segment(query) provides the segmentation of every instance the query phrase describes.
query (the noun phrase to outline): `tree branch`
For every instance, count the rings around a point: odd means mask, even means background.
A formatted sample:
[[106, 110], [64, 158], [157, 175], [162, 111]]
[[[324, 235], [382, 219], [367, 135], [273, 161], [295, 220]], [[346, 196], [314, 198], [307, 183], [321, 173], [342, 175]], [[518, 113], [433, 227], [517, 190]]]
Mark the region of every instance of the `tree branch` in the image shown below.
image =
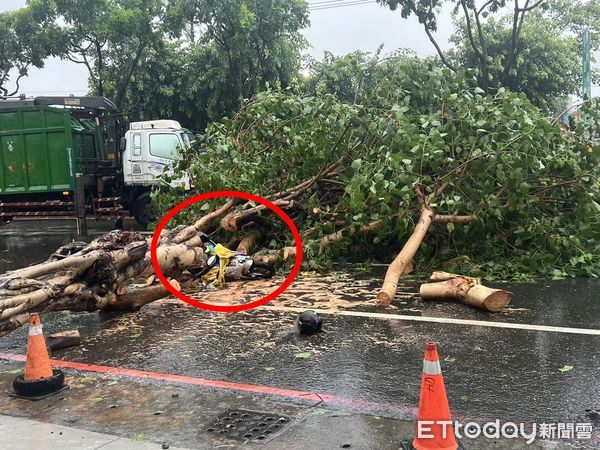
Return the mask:
[[437, 52], [439, 57], [442, 62], [446, 67], [454, 72], [457, 72], [457, 68], [448, 62], [444, 55], [442, 51], [432, 34], [427, 25], [424, 25], [425, 31], [430, 40], [436, 49]]
[[465, 3], [464, 0], [460, 2], [465, 16], [467, 27], [467, 31], [470, 43], [473, 49], [479, 58], [480, 60], [480, 67], [483, 60], [483, 55], [480, 48], [476, 44], [473, 35], [472, 30], [472, 26], [469, 12]]
[[[442, 62], [446, 67], [454, 72], [457, 72], [457, 68], [449, 63], [436, 40], [435, 39], [427, 23], [426, 22], [422, 22], [426, 33], [429, 39], [434, 46]], [[413, 4], [412, 11], [418, 18], [418, 14], [414, 5]], [[434, 7], [430, 4], [429, 10], [429, 14], [431, 14]]]
[[[15, 82], [16, 86], [14, 91], [12, 93], [8, 94], [6, 94], [6, 97], [9, 97], [14, 95], [17, 94], [20, 89], [20, 80], [27, 74], [21, 73], [20, 73]], [[5, 92], [8, 92], [6, 89]]]

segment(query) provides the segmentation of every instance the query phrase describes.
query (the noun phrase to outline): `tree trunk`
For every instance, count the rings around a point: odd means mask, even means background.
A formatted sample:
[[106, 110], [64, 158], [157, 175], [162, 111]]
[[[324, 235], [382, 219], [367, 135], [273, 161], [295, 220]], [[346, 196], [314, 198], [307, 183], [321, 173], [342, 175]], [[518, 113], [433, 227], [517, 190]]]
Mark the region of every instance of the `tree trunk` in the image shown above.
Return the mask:
[[433, 221], [434, 215], [433, 211], [428, 206], [422, 206], [421, 215], [413, 232], [404, 246], [401, 251], [390, 265], [387, 270], [383, 285], [377, 296], [376, 303], [382, 305], [389, 305], [396, 293], [399, 280], [401, 276], [405, 273], [407, 268], [411, 263], [430, 226]]
[[241, 252], [247, 255], [251, 254], [254, 249], [258, 243], [261, 237], [261, 233], [258, 229], [254, 229], [244, 236], [237, 247], [236, 251]]
[[[141, 287], [134, 287], [128, 288], [125, 292], [118, 296], [117, 302], [113, 305], [109, 309], [136, 311], [140, 309], [145, 305], [154, 301], [161, 299], [170, 295], [170, 293], [164, 285], [158, 284], [139, 288]], [[181, 290], [180, 284], [175, 280], [169, 280], [171, 285], [176, 289]]]

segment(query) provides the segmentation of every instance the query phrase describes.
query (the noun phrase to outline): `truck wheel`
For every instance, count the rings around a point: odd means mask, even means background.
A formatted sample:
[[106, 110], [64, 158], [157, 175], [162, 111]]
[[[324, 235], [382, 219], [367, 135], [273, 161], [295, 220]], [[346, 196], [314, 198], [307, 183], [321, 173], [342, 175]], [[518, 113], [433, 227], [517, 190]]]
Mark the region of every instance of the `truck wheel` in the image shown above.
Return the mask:
[[132, 212], [136, 221], [139, 225], [145, 229], [151, 223], [156, 219], [156, 215], [152, 207], [150, 195], [150, 192], [145, 192], [136, 198], [133, 204]]

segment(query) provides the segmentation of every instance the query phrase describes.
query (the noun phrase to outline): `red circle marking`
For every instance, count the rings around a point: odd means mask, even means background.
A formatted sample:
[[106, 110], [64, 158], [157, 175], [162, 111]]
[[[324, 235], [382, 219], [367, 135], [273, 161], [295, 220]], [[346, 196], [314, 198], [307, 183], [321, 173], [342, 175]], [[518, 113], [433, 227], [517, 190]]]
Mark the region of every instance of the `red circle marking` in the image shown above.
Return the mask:
[[[154, 232], [151, 244], [151, 259], [154, 270], [158, 278], [171, 294], [183, 301], [198, 308], [218, 312], [237, 312], [254, 308], [269, 302], [284, 292], [291, 284], [300, 271], [302, 260], [302, 240], [297, 228], [291, 219], [283, 210], [273, 203], [261, 197], [246, 192], [225, 190], [204, 193], [193, 196], [180, 203], [170, 210], [162, 219]], [[157, 255], [157, 248], [161, 232], [172, 218], [183, 209], [202, 201], [222, 197], [240, 198], [262, 204], [273, 211], [281, 218], [291, 231], [294, 238], [296, 251], [294, 263], [291, 272], [279, 288], [262, 298], [245, 304], [229, 305], [216, 305], [202, 302], [187, 296], [174, 288], [162, 272], [159, 266]]]

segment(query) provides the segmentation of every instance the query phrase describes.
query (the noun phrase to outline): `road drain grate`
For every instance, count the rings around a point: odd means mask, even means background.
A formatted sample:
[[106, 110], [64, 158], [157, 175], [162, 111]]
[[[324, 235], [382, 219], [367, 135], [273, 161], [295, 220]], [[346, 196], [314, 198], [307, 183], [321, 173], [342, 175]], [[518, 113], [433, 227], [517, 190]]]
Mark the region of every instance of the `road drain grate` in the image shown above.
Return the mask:
[[287, 416], [265, 412], [238, 409], [226, 411], [218, 416], [205, 427], [204, 431], [215, 436], [228, 438], [240, 441], [251, 441], [262, 442], [278, 434], [286, 428], [291, 419]]

